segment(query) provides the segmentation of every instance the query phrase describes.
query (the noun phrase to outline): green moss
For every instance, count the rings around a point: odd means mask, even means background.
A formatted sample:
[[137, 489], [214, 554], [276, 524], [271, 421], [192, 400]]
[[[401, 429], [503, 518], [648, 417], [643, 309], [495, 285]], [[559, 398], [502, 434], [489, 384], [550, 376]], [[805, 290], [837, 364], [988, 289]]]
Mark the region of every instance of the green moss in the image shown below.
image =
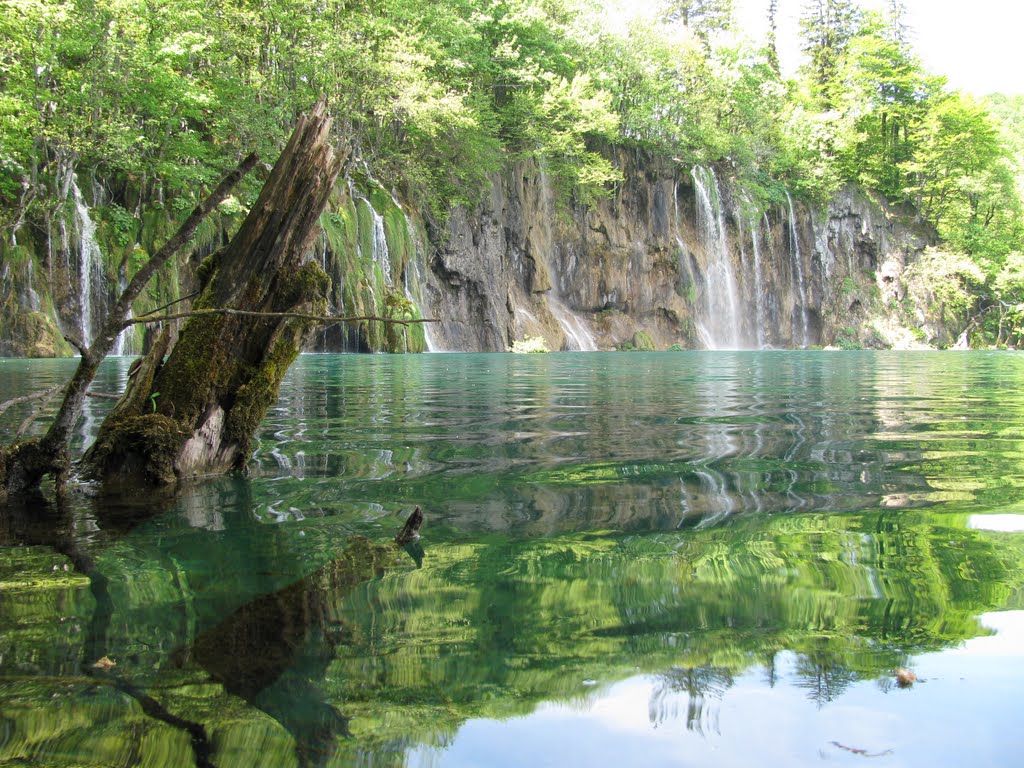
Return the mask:
[[383, 214], [385, 236], [388, 246], [390, 259], [396, 277], [400, 275], [415, 256], [415, 247], [411, 237], [407, 220], [403, 211], [392, 202]]
[[347, 261], [354, 258], [358, 249], [358, 239], [357, 212], [354, 204], [348, 197], [345, 203], [332, 211], [328, 211], [321, 215], [320, 223], [324, 230], [328, 245], [334, 255]]
[[137, 478], [154, 485], [169, 484], [175, 480], [174, 464], [181, 446], [192, 432], [175, 419], [156, 413], [149, 413], [124, 418], [112, 424], [105, 423], [90, 453], [93, 466], [102, 466], [112, 473]]
[[373, 236], [374, 225], [373, 210], [368, 202], [364, 200], [359, 200], [356, 205], [357, 216], [356, 225], [358, 252], [364, 263], [372, 263], [374, 245]]
[[655, 345], [649, 334], [643, 331], [636, 331], [630, 342], [620, 345], [620, 351], [645, 351], [647, 352], [656, 351]]
[[229, 365], [210, 366], [210, 360], [221, 360], [224, 356], [221, 350], [224, 331], [228, 319], [223, 315], [203, 315], [191, 317], [187, 322], [169, 358], [156, 380], [154, 388], [163, 395], [158, 402], [158, 412], [186, 423], [194, 423], [208, 404], [210, 392], [216, 388], [221, 388], [235, 376], [235, 370]]
[[247, 381], [236, 390], [236, 395], [225, 424], [225, 439], [239, 445], [244, 461], [250, 452], [252, 439], [270, 406], [277, 400], [281, 382], [288, 369], [300, 352], [300, 348], [295, 339], [286, 334], [268, 351], [261, 364], [247, 371]]
[[306, 307], [306, 312], [323, 314], [326, 310], [326, 298], [331, 286], [330, 279], [318, 262], [308, 261], [297, 271], [289, 274], [280, 280], [275, 303], [283, 312]]
[[[422, 324], [418, 323], [407, 325], [396, 323], [385, 324], [386, 351], [395, 353], [410, 352], [422, 352], [425, 345]], [[420, 315], [415, 305], [404, 296], [396, 291], [391, 291], [385, 298], [385, 317], [399, 320], [408, 321], [419, 319]]]
[[219, 249], [201, 261], [195, 272], [195, 278], [198, 284], [200, 290], [204, 289], [209, 283], [215, 275], [220, 263], [223, 253], [223, 249]]

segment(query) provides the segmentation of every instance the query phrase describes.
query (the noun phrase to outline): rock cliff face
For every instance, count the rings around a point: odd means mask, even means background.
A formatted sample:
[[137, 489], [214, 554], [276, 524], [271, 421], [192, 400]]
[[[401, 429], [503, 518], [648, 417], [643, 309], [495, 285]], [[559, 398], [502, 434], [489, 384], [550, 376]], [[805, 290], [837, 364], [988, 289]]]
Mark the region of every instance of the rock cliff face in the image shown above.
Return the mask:
[[899, 299], [901, 270], [935, 238], [905, 213], [871, 200], [853, 187], [842, 190], [826, 210], [815, 210], [791, 200], [759, 211], [746, 194], [710, 169], [696, 168], [689, 172], [653, 167], [623, 153], [618, 159], [626, 180], [609, 199], [589, 210], [556, 208], [548, 180], [534, 168], [521, 166], [497, 180], [488, 200], [475, 211], [456, 211], [426, 266], [423, 314], [442, 319], [432, 331], [435, 348], [457, 350], [500, 350], [525, 337], [542, 337], [550, 350], [629, 348], [646, 338], [659, 350], [675, 345], [698, 348], [796, 348], [840, 343], [885, 346], [894, 342], [867, 322], [884, 309], [887, 299]]
[[[440, 322], [406, 328], [368, 321], [328, 327], [316, 336], [313, 351], [503, 351], [519, 340], [540, 337], [549, 350], [708, 348], [798, 348], [814, 346], [903, 346], [914, 342], [910, 331], [899, 329], [897, 306], [903, 302], [902, 271], [935, 237], [908, 214], [851, 188], [843, 189], [825, 210], [812, 208], [787, 196], [777, 204], [761, 208], [719, 168], [684, 168], [619, 149], [614, 158], [625, 179], [607, 199], [588, 209], [559, 203], [551, 182], [534, 164], [519, 164], [495, 178], [488, 197], [473, 210], [456, 209], [443, 227], [428, 227], [413, 209], [368, 176], [339, 188], [322, 221], [325, 232], [313, 255], [332, 278], [331, 313], [412, 319], [431, 316]], [[0, 354], [39, 355], [67, 353], [61, 334], [88, 335], [90, 324], [145, 252], [145, 246], [104, 245], [102, 234], [111, 230], [99, 203], [92, 212], [76, 189], [42, 245], [7, 247], [2, 267], [3, 303], [0, 307]], [[195, 256], [160, 278], [159, 301], [187, 294]], [[141, 335], [124, 343], [125, 354], [139, 350]], [[157, 235], [144, 225], [139, 240], [150, 243]], [[207, 241], [223, 241], [224, 232], [210, 232]], [[220, 226], [230, 230], [230, 216]]]

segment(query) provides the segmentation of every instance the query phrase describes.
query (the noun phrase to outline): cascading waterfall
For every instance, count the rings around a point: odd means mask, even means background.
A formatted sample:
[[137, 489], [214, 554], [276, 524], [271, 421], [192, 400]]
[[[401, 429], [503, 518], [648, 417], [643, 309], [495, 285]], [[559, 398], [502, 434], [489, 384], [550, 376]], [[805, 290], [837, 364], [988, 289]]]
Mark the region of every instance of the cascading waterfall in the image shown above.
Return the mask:
[[[96, 239], [96, 228], [77, 183], [77, 179], [73, 178], [70, 189], [75, 209], [75, 223], [79, 239], [78, 290], [80, 305], [79, 320], [83, 342], [90, 347], [95, 339], [95, 326], [104, 320], [96, 314], [105, 310], [108, 287], [103, 268], [102, 251]], [[133, 328], [129, 327], [119, 333], [110, 352], [113, 356], [134, 355], [133, 341], [135, 337]], [[119, 291], [123, 291], [128, 286], [127, 275], [122, 273], [118, 275]], [[130, 308], [127, 317], [133, 317]]]
[[[406, 298], [420, 309], [421, 314], [424, 314], [425, 304], [422, 300], [422, 288], [424, 281], [418, 259], [412, 259], [405, 270], [404, 277], [404, 290]], [[432, 323], [423, 323], [424, 341], [425, 352], [435, 352], [442, 351], [433, 336], [431, 327]]]
[[391, 269], [390, 255], [386, 239], [383, 216], [376, 211], [367, 200], [367, 204], [372, 215], [373, 223], [373, 261], [378, 264], [382, 272], [385, 285], [393, 288], [393, 281]]
[[704, 288], [704, 321], [698, 324], [698, 330], [706, 349], [738, 349], [741, 345], [741, 316], [737, 285], [729, 257], [727, 233], [722, 212], [720, 189], [714, 170], [696, 166], [691, 171], [697, 200], [697, 230], [707, 255], [706, 278]]
[[581, 318], [566, 307], [557, 296], [548, 296], [548, 307], [552, 315], [562, 328], [568, 339], [570, 348], [579, 351], [597, 351], [598, 347], [594, 337]]
[[[117, 337], [113, 348], [111, 354], [117, 356], [132, 355], [137, 353], [134, 347], [133, 341], [135, 337], [132, 325], [120, 332]], [[123, 269], [119, 271], [118, 280], [118, 289], [121, 294], [127, 287], [128, 281], [126, 272]], [[129, 320], [133, 316], [133, 312], [129, 306], [128, 315]]]
[[91, 345], [94, 337], [93, 326], [94, 296], [94, 286], [103, 284], [102, 261], [102, 254], [95, 237], [96, 227], [92, 220], [77, 183], [77, 178], [72, 178], [70, 191], [73, 197], [75, 212], [75, 221], [79, 238], [78, 286], [79, 306], [79, 319], [82, 342], [87, 346]]
[[765, 310], [765, 295], [760, 244], [760, 217], [752, 216], [750, 222], [753, 256], [753, 280], [755, 311], [756, 341], [759, 349], [766, 348], [765, 330], [767, 326], [767, 318]]
[[35, 272], [33, 260], [29, 259], [27, 263], [27, 278], [26, 295], [23, 302], [27, 307], [33, 311], [38, 311], [40, 307], [39, 295], [34, 286], [34, 272]]
[[[598, 351], [595, 338], [583, 319], [564, 304], [559, 286], [559, 277], [551, 262], [551, 253], [544, 253], [549, 273], [553, 276], [552, 285], [546, 296], [549, 312], [559, 325], [565, 335], [569, 349], [577, 351]], [[542, 211], [549, 221], [553, 216], [553, 208], [550, 184], [546, 174], [541, 173], [540, 178], [542, 201]]]
[[[800, 329], [801, 335], [801, 347], [806, 349], [809, 345], [809, 323], [807, 309], [807, 295], [803, 269], [803, 263], [799, 240], [799, 232], [797, 228], [794, 208], [791, 196], [787, 190], [788, 213], [790, 244], [790, 253], [794, 266], [794, 272], [797, 282], [797, 298], [799, 302]], [[794, 326], [794, 343], [797, 334]]]
[[[422, 272], [422, 267], [419, 256], [419, 249], [417, 246], [415, 256], [409, 260], [404, 272], [404, 288], [406, 298], [418, 308], [422, 316], [428, 316], [428, 308], [424, 299], [423, 288], [426, 282]], [[427, 353], [442, 351], [433, 336], [432, 323], [423, 323], [424, 349]], [[417, 239], [411, 220], [404, 212], [398, 200], [392, 197], [394, 204], [403, 214], [405, 220], [409, 242], [416, 247]]]

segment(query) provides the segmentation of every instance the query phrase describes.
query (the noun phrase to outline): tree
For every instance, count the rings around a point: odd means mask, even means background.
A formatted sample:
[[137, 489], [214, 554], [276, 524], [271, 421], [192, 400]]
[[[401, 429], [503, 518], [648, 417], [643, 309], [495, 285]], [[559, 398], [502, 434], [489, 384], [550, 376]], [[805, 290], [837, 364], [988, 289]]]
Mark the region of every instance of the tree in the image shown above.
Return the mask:
[[666, 0], [663, 4], [663, 18], [670, 23], [678, 22], [692, 30], [701, 37], [706, 38], [714, 31], [726, 29], [730, 27], [733, 21], [733, 0]]
[[806, 7], [800, 22], [803, 39], [802, 51], [808, 55], [809, 61], [807, 67], [813, 93], [821, 109], [827, 111], [836, 107], [842, 90], [841, 70], [850, 42], [857, 33], [861, 15], [852, 0], [813, 0]]
[[919, 136], [919, 128], [932, 98], [941, 92], [943, 80], [926, 74], [908, 47], [893, 35], [893, 27], [876, 14], [865, 14], [860, 33], [850, 40], [840, 70], [843, 89], [837, 93], [837, 108], [851, 120], [853, 135], [843, 158], [845, 176], [894, 199], [902, 196], [905, 187], [901, 165], [913, 157]]
[[769, 0], [768, 15], [768, 35], [766, 43], [769, 64], [777, 75], [781, 75], [781, 71], [777, 47], [777, 20], [778, 0]]
[[901, 166], [908, 177], [907, 192], [924, 217], [940, 229], [940, 233], [962, 247], [970, 247], [967, 229], [976, 225], [990, 226], [997, 216], [998, 208], [992, 193], [997, 191], [999, 200], [1012, 199], [1015, 181], [1009, 166], [1009, 157], [997, 128], [982, 105], [958, 93], [952, 93], [932, 101], [921, 123], [918, 146], [913, 157]]

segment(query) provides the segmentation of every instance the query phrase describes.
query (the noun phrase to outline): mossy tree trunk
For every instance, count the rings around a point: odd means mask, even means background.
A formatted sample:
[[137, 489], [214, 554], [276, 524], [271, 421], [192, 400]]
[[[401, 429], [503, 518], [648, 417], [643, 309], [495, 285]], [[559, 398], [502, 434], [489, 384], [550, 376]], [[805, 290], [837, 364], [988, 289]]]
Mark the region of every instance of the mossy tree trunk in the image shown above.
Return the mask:
[[310, 321], [292, 317], [271, 317], [261, 313], [324, 314], [329, 281], [319, 264], [306, 259], [319, 232], [319, 217], [347, 158], [347, 152], [336, 152], [330, 141], [331, 122], [321, 101], [309, 115], [303, 115], [252, 210], [231, 242], [207, 261], [200, 270], [202, 289], [193, 310], [238, 310], [242, 313], [207, 313], [189, 317], [175, 342], [168, 330], [136, 371], [122, 400], [105, 421], [85, 460], [88, 470], [106, 482], [122, 479], [153, 485], [170, 484], [178, 479], [244, 468], [250, 453], [251, 441], [268, 408], [276, 400], [283, 377], [303, 346]]

